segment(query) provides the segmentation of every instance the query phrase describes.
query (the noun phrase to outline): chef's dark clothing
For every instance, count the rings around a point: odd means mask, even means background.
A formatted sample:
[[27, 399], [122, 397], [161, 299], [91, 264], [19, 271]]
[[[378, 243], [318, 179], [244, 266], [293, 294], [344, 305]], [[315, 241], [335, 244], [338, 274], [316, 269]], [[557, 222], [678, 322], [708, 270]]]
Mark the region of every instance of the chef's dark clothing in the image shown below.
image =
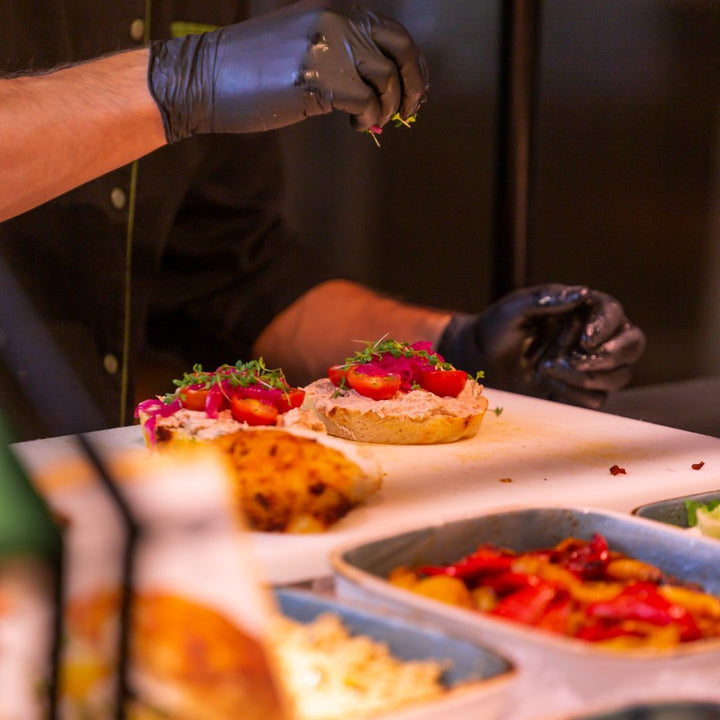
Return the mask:
[[[282, 164], [275, 133], [201, 136], [162, 148], [136, 162], [136, 187], [132, 187], [133, 166], [123, 167], [0, 225], [0, 252], [105, 415], [108, 428], [129, 421], [133, 403], [126, 399], [126, 417], [120, 418], [120, 396], [123, 356], [128, 356], [127, 374], [132, 378], [133, 364], [144, 346], [179, 354], [188, 371], [195, 362], [210, 370], [221, 363], [248, 359], [252, 342], [277, 313], [329, 275], [308, 246], [304, 248], [281, 220]], [[0, 72], [37, 71], [145, 44], [148, 35], [155, 40], [232, 23], [246, 19], [252, 4], [235, 0], [189, 1], [152, 0], [147, 18], [145, 0], [33, 0], [8, 0], [0, 5]], [[48, 372], [52, 372], [52, 358], [48, 358]]]

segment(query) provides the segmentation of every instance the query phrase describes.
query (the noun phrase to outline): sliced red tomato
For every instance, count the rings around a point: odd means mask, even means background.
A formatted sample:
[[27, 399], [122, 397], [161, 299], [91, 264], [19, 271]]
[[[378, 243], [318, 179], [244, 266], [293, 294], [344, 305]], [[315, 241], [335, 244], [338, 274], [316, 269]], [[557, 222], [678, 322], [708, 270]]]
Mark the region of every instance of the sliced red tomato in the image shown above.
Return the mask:
[[206, 402], [209, 393], [209, 389], [201, 385], [190, 385], [179, 390], [179, 396], [183, 407], [190, 410], [199, 411], [205, 410]]
[[346, 370], [344, 365], [334, 365], [328, 368], [327, 376], [334, 385], [339, 387], [344, 379], [346, 374]]
[[444, 370], [434, 369], [432, 370], [422, 370], [420, 374], [419, 383], [422, 388], [439, 396], [444, 396], [457, 397], [464, 387], [468, 378], [467, 373], [461, 370]]
[[274, 405], [255, 398], [245, 398], [236, 396], [232, 396], [230, 400], [232, 416], [239, 422], [254, 426], [263, 425], [275, 425], [279, 411]]
[[305, 395], [305, 391], [300, 388], [288, 388], [288, 389], [275, 404], [280, 414], [287, 412], [291, 409], [300, 407], [302, 405]]
[[399, 391], [402, 381], [399, 376], [390, 374], [373, 374], [365, 373], [360, 370], [360, 366], [352, 366], [347, 370], [346, 379], [351, 388], [361, 395], [376, 400], [382, 400], [391, 398]]

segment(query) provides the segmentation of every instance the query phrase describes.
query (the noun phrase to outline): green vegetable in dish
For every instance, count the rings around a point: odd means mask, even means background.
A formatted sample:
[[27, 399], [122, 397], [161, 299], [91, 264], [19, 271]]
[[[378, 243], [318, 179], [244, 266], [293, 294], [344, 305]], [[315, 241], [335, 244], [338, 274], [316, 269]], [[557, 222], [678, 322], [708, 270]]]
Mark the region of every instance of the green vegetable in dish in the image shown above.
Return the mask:
[[698, 524], [697, 515], [697, 510], [702, 509], [705, 511], [712, 511], [719, 507], [720, 507], [720, 499], [711, 501], [706, 503], [702, 503], [689, 499], [684, 501], [687, 512], [687, 518], [688, 526], [694, 526]]
[[688, 527], [698, 526], [702, 534], [720, 539], [720, 499], [705, 503], [689, 500], [685, 501], [687, 512]]

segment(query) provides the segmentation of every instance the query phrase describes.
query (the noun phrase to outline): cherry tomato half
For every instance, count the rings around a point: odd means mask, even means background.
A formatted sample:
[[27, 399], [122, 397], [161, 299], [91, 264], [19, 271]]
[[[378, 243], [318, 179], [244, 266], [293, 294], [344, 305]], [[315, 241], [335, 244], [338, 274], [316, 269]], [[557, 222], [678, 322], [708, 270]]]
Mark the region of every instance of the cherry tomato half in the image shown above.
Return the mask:
[[461, 370], [423, 370], [420, 374], [419, 383], [422, 388], [439, 396], [444, 396], [457, 397], [464, 388], [468, 378], [467, 373]]
[[334, 365], [328, 368], [327, 375], [329, 379], [334, 385], [339, 387], [342, 383], [343, 379], [345, 378], [346, 372], [344, 365]]
[[271, 404], [262, 401], [256, 398], [244, 398], [236, 396], [231, 396], [230, 401], [232, 415], [236, 421], [254, 426], [263, 425], [275, 425], [279, 412], [277, 408]]
[[300, 388], [288, 388], [275, 404], [280, 414], [287, 412], [291, 409], [300, 407], [302, 405], [305, 395], [305, 391]]
[[205, 410], [206, 402], [209, 391], [209, 389], [201, 385], [189, 385], [179, 390], [179, 396], [183, 407], [190, 410], [199, 411]]
[[361, 372], [358, 366], [353, 366], [348, 369], [346, 375], [346, 379], [351, 388], [361, 395], [376, 400], [382, 400], [391, 398], [399, 391], [402, 380], [399, 376], [390, 374], [386, 375], [373, 375]]

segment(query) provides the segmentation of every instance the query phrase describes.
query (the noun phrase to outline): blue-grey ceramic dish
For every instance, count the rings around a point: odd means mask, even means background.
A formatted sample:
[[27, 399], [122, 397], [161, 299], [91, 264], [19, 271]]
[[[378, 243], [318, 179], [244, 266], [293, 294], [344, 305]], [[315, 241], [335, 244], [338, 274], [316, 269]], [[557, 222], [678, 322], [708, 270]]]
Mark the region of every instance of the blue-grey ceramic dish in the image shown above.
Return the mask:
[[623, 708], [607, 712], [601, 712], [597, 714], [574, 716], [571, 720], [720, 720], [720, 704], [704, 702], [684, 701], [680, 702], [667, 702], [629, 705]]
[[570, 536], [590, 539], [593, 533], [601, 533], [613, 549], [656, 566], [680, 580], [698, 583], [709, 593], [720, 596], [720, 543], [683, 532], [676, 528], [627, 514], [593, 509], [565, 507], [521, 507], [496, 511], [470, 518], [424, 527], [333, 551], [330, 558], [338, 592], [342, 596], [368, 601], [403, 612], [412, 617], [430, 616], [451, 631], [463, 631], [504, 651], [529, 642], [537, 648], [581, 655], [602, 655], [626, 659], [653, 658], [694, 654], [711, 650], [720, 654], [720, 640], [708, 639], [661, 649], [641, 648], [618, 651], [577, 639], [553, 634], [533, 627], [440, 603], [392, 585], [387, 580], [389, 573], [397, 567], [450, 563], [471, 552], [481, 543], [490, 543], [519, 551], [523, 551], [551, 546]]
[[442, 679], [448, 689], [447, 694], [430, 702], [393, 711], [386, 720], [410, 720], [451, 716], [456, 720], [464, 718], [501, 718], [507, 693], [515, 678], [516, 670], [513, 663], [494, 651], [472, 640], [453, 636], [440, 629], [427, 626], [371, 608], [351, 604], [300, 590], [277, 589], [275, 593], [276, 601], [284, 615], [299, 622], [308, 623], [324, 613], [336, 613], [352, 635], [363, 635], [385, 644], [395, 657], [404, 660], [432, 659], [448, 664]]
[[685, 501], [692, 501], [702, 504], [720, 500], [720, 491], [711, 491], [678, 497], [641, 505], [632, 511], [634, 515], [683, 528], [689, 527]]

